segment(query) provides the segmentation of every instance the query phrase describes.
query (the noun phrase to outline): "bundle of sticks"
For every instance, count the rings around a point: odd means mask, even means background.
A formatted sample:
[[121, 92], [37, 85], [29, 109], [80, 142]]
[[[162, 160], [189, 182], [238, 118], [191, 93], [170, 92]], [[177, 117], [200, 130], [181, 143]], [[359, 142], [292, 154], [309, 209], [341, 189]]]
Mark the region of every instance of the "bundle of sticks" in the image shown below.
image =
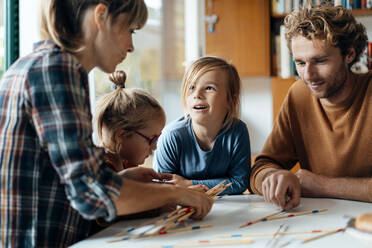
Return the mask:
[[[213, 225], [207, 224], [208, 225], [188, 226], [180, 227], [181, 224], [186, 225], [188, 224], [184, 221], [187, 219], [193, 214], [195, 213], [195, 209], [191, 207], [180, 207], [175, 210], [171, 212], [150, 220], [134, 228], [130, 228], [126, 230], [115, 235], [117, 238], [107, 242], [116, 242], [120, 241], [161, 235], [179, 232], [190, 230], [194, 230], [211, 227]], [[226, 184], [226, 179], [220, 183], [206, 192], [207, 195], [212, 198], [215, 199], [225, 190], [232, 184], [230, 183]], [[135, 230], [139, 231], [140, 228], [147, 227], [145, 226], [149, 226], [149, 227], [137, 234], [133, 234]]]

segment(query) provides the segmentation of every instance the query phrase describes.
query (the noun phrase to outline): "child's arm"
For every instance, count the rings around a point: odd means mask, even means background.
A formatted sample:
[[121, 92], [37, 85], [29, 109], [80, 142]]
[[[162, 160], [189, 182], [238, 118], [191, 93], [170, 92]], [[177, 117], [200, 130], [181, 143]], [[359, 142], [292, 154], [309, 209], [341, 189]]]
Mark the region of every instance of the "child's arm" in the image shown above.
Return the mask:
[[153, 169], [157, 172], [166, 173], [177, 174], [179, 171], [178, 164], [180, 151], [179, 150], [180, 148], [177, 142], [177, 138], [173, 134], [169, 132], [164, 132], [159, 138], [157, 145], [157, 148], [154, 153], [153, 165]]

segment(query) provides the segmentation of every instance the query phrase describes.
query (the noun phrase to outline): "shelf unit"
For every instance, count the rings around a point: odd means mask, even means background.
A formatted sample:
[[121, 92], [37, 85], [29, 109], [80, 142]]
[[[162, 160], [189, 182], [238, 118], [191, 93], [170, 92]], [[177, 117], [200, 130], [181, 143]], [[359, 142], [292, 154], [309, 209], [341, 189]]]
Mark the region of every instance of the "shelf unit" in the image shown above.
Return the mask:
[[270, 0], [205, 0], [205, 15], [217, 14], [218, 19], [214, 27], [214, 32], [209, 34], [207, 23], [205, 27], [206, 33], [206, 54], [218, 56], [223, 58], [233, 63], [236, 67], [241, 77], [262, 76], [271, 76], [270, 55]]

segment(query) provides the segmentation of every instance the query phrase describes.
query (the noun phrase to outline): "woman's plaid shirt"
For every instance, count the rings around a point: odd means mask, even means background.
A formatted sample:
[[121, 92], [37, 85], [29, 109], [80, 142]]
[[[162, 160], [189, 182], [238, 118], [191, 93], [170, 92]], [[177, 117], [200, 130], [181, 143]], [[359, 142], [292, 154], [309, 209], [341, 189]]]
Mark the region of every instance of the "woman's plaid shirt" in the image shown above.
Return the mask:
[[114, 200], [119, 194], [123, 180], [104, 164], [104, 154], [102, 150], [94, 147], [91, 137], [92, 131], [87, 73], [77, 59], [69, 53], [64, 52], [51, 41], [43, 41], [35, 44], [34, 52], [14, 63], [4, 76], [0, 84], [0, 234], [1, 240], [0, 247], [64, 247], [86, 237], [90, 227], [90, 220], [102, 216], [111, 221], [116, 215]]

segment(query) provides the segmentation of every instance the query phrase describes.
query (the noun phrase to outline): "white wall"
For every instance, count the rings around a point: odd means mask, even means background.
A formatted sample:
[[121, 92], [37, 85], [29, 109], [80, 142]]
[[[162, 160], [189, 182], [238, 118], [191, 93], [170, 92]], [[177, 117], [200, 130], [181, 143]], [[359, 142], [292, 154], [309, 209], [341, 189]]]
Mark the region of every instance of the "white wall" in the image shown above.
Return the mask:
[[252, 154], [256, 154], [260, 152], [272, 128], [273, 111], [272, 108], [271, 80], [267, 77], [257, 77], [255, 78], [251, 77], [249, 78], [243, 78], [242, 81], [241, 108], [241, 118], [247, 125], [250, 136], [251, 146], [251, 150]]

